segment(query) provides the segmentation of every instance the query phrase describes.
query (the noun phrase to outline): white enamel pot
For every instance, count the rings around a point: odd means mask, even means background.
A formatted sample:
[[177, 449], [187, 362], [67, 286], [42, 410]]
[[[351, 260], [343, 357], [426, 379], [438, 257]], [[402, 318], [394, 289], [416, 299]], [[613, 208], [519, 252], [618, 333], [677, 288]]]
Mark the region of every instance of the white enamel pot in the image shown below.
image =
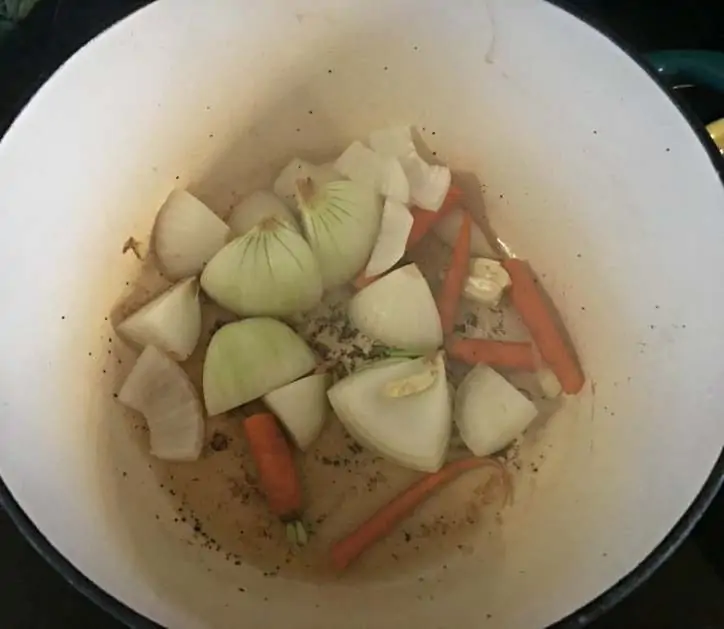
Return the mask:
[[[563, 626], [580, 627], [647, 577], [687, 533], [721, 483], [724, 434], [724, 195], [716, 150], [702, 128], [686, 118], [652, 74], [608, 37], [559, 6], [539, 0], [160, 0], [110, 29], [74, 56], [37, 94], [0, 142], [0, 464], [4, 504], [33, 542], [78, 587], [131, 626], [166, 626], [175, 629], [376, 627], [536, 629], [561, 621]], [[252, 560], [229, 561], [225, 551], [196, 534], [150, 464], [143, 435], [113, 397], [136, 352], [116, 339], [107, 317], [142, 270], [138, 260], [120, 252], [127, 237], [147, 238], [157, 208], [174, 186], [186, 186], [221, 212], [245, 191], [268, 183], [290, 156], [327, 158], [369, 131], [395, 123], [415, 124], [430, 148], [457, 170], [475, 173], [483, 184], [488, 216], [498, 234], [534, 266], [561, 312], [588, 376], [587, 389], [537, 430], [521, 456], [514, 504], [468, 533], [465, 543], [400, 568], [327, 582], [265, 576]], [[434, 511], [463, 496], [464, 482], [426, 507]], [[219, 510], [236, 509], [231, 490], [220, 495]], [[383, 549], [405, 544], [399, 532]]]

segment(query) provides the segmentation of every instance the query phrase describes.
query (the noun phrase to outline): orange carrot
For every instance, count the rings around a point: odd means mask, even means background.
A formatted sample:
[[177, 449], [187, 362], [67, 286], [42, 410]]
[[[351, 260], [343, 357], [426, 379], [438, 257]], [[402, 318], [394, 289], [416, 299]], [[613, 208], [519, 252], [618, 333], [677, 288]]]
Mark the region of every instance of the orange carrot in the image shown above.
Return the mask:
[[472, 224], [472, 218], [468, 212], [464, 212], [463, 219], [451, 256], [449, 264], [437, 302], [444, 335], [450, 334], [453, 330], [459, 304], [467, 276], [469, 272], [470, 243]]
[[485, 364], [493, 367], [510, 368], [528, 371], [534, 371], [540, 366], [532, 344], [528, 342], [512, 342], [483, 339], [459, 338], [461, 337], [447, 339], [446, 348], [450, 357], [470, 365]]
[[414, 207], [410, 209], [414, 220], [412, 228], [408, 237], [406, 248], [408, 250], [418, 244], [422, 239], [431, 229], [433, 225], [452, 212], [456, 208], [458, 203], [462, 197], [462, 192], [457, 186], [451, 186], [442, 205], [437, 212]]
[[273, 413], [261, 412], [244, 419], [244, 429], [258, 473], [260, 484], [265, 494], [270, 510], [284, 521], [293, 520], [298, 517], [302, 507], [302, 490], [290, 447]]
[[447, 464], [437, 472], [425, 476], [398, 495], [350, 534], [336, 543], [331, 550], [331, 561], [336, 570], [343, 570], [368, 548], [388, 534], [404, 519], [409, 515], [438, 488], [450, 482], [466, 471], [483, 467], [493, 467], [501, 474], [506, 488], [506, 500], [510, 493], [509, 478], [503, 465], [495, 459], [470, 457]]
[[582, 389], [585, 378], [573, 351], [568, 345], [557, 324], [555, 315], [550, 309], [537, 285], [530, 266], [525, 261], [511, 258], [502, 262], [511, 279], [510, 299], [521, 316], [539, 350], [542, 357], [557, 377], [565, 393], [576, 394]]

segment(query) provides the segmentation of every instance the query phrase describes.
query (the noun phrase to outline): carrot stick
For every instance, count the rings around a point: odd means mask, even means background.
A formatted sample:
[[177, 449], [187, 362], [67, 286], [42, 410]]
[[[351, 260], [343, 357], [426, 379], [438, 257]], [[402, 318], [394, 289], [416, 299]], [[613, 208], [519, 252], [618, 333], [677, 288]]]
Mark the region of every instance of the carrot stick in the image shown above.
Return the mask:
[[582, 389], [585, 378], [573, 351], [568, 345], [557, 325], [554, 313], [550, 309], [537, 285], [529, 265], [525, 261], [512, 258], [502, 263], [511, 278], [510, 296], [512, 303], [521, 316], [539, 350], [542, 357], [557, 377], [565, 393], [576, 394]]
[[302, 497], [301, 486], [290, 447], [274, 415], [267, 412], [261, 412], [244, 419], [244, 429], [258, 473], [260, 484], [265, 494], [270, 510], [284, 521], [297, 519], [302, 507]]
[[533, 345], [528, 342], [512, 342], [483, 339], [457, 338], [449, 338], [446, 344], [446, 348], [450, 357], [469, 365], [485, 364], [493, 367], [510, 368], [528, 371], [535, 371], [540, 366]]
[[461, 190], [455, 186], [451, 186], [448, 191], [447, 195], [443, 204], [437, 212], [414, 207], [410, 209], [414, 220], [412, 228], [408, 237], [406, 248], [408, 250], [418, 244], [422, 239], [431, 229], [433, 225], [452, 212], [456, 207], [463, 195]]
[[437, 489], [453, 480], [466, 471], [483, 467], [492, 467], [501, 473], [506, 486], [506, 499], [510, 492], [509, 481], [506, 470], [500, 462], [491, 458], [477, 458], [471, 457], [447, 464], [437, 472], [425, 476], [399, 494], [350, 534], [336, 543], [331, 550], [331, 561], [336, 570], [343, 570], [368, 548], [388, 534], [404, 519], [408, 516]]
[[446, 273], [437, 302], [444, 335], [450, 334], [453, 330], [459, 304], [467, 276], [469, 272], [470, 242], [472, 223], [472, 218], [468, 212], [464, 212], [463, 219], [451, 256], [449, 266]]

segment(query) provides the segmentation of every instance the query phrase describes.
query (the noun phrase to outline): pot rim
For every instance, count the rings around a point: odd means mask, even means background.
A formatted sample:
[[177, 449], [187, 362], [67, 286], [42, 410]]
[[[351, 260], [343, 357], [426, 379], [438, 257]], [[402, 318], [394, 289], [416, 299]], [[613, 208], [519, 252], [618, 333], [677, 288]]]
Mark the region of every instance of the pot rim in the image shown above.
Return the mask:
[[[586, 626], [619, 603], [646, 581], [677, 549], [688, 536], [712, 502], [724, 483], [724, 446], [707, 479], [689, 507], [662, 541], [631, 571], [590, 602], [552, 625], [547, 629], [576, 629]], [[44, 536], [21, 508], [0, 475], [0, 505], [35, 550], [70, 584], [94, 603], [131, 629], [163, 629], [162, 627], [114, 598], [73, 566]], [[673, 89], [669, 88], [646, 61], [642, 54], [621, 38], [599, 19], [569, 0], [545, 0], [550, 4], [578, 19], [608, 39], [641, 67], [671, 101], [688, 123], [707, 153], [724, 186], [724, 160], [702, 122], [687, 105], [678, 99]], [[0, 140], [6, 130], [0, 131]], [[7, 122], [9, 127], [14, 118]]]

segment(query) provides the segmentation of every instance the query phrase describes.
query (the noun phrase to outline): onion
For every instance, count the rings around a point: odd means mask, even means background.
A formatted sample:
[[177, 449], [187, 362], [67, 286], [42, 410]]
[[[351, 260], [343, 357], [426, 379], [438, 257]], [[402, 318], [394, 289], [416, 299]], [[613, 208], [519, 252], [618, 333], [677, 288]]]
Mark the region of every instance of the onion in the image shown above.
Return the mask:
[[328, 410], [327, 391], [328, 377], [324, 374], [313, 374], [284, 386], [269, 393], [262, 397], [264, 401], [283, 424], [297, 445], [302, 450], [306, 450], [319, 435], [326, 419]]
[[463, 440], [469, 449], [477, 456], [487, 456], [500, 450], [509, 444], [526, 429], [536, 416], [538, 412], [534, 404], [494, 370], [484, 365], [477, 365], [465, 378], [457, 390], [455, 404], [455, 420]]
[[266, 219], [271, 218], [278, 218], [297, 230], [297, 224], [293, 215], [286, 205], [274, 194], [260, 189], [250, 194], [234, 208], [228, 221], [229, 226], [234, 236], [241, 236], [246, 234], [254, 227]]
[[297, 191], [304, 233], [319, 263], [325, 290], [335, 288], [352, 280], [364, 267], [370, 255], [379, 230], [382, 208], [379, 197], [371, 187], [351, 181], [332, 182], [319, 187], [311, 179], [297, 181]]
[[118, 401], [145, 416], [150, 434], [150, 453], [160, 459], [180, 461], [194, 460], [199, 457], [203, 443], [204, 431], [203, 410], [198, 396], [190, 380], [181, 367], [157, 348], [149, 344], [144, 350], [118, 393]]
[[[451, 429], [451, 414], [443, 356], [439, 353], [432, 362], [424, 358], [404, 361], [388, 362], [378, 367], [361, 370], [335, 384], [328, 392], [329, 399], [335, 412], [350, 434], [363, 445], [400, 465], [422, 471], [432, 472], [440, 469], [445, 456]], [[416, 378], [432, 369], [437, 373], [434, 382], [417, 393], [397, 397], [387, 394], [390, 383]]]
[[384, 196], [404, 204], [408, 203], [410, 198], [410, 186], [405, 172], [399, 160], [394, 157], [379, 154], [357, 141], [350, 145], [335, 163], [335, 169], [351, 180], [371, 187]]
[[293, 227], [277, 218], [269, 218], [241, 237], [234, 240], [223, 248], [207, 265], [201, 277], [201, 286], [208, 295], [221, 306], [241, 316], [273, 316], [282, 317], [310, 310], [320, 302], [322, 295], [322, 278], [317, 261], [306, 241]]
[[224, 246], [230, 232], [228, 226], [204, 204], [185, 190], [173, 190], [160, 210], [156, 218], [153, 237], [155, 253], [164, 274], [172, 280], [180, 279], [198, 274], [206, 263]]
[[[450, 247], [454, 247], [462, 221], [464, 212], [462, 209], [457, 209], [433, 224], [433, 231], [437, 237]], [[493, 248], [478, 225], [473, 221], [471, 232], [471, 247], [470, 251], [471, 255], [485, 257], [493, 257], [496, 255]]]
[[315, 165], [295, 157], [281, 172], [275, 181], [273, 187], [274, 192], [290, 209], [298, 211], [297, 192], [297, 181], [309, 179], [317, 186], [323, 186], [334, 181], [339, 181], [344, 179], [343, 175], [336, 171], [333, 164]]
[[384, 205], [381, 222], [380, 230], [365, 271], [366, 277], [374, 277], [383, 273], [393, 267], [404, 255], [409, 234], [413, 224], [413, 217], [406, 205], [388, 198]]
[[206, 408], [210, 415], [216, 415], [260, 397], [303, 376], [315, 368], [315, 357], [307, 345], [293, 330], [283, 323], [269, 318], [253, 318], [223, 326], [213, 337], [208, 348], [203, 368], [203, 385]]
[[424, 353], [437, 349], [441, 346], [443, 338], [441, 324], [437, 307], [427, 282], [415, 264], [411, 264], [395, 270], [366, 287], [354, 296], [349, 305], [349, 315], [354, 325], [364, 334], [389, 346]]
[[141, 308], [118, 325], [115, 329], [121, 336], [142, 347], [154, 345], [178, 360], [185, 360], [192, 354], [199, 340], [202, 324], [201, 309], [198, 296], [199, 289], [197, 278], [190, 278], [180, 282]]
[[430, 165], [419, 156], [414, 144], [410, 128], [399, 126], [373, 132], [370, 136], [370, 144], [373, 150], [379, 154], [398, 159], [402, 166], [409, 183], [411, 202], [423, 209], [434, 211], [439, 210], [447, 195], [451, 181], [451, 173], [448, 167], [437, 165]]

